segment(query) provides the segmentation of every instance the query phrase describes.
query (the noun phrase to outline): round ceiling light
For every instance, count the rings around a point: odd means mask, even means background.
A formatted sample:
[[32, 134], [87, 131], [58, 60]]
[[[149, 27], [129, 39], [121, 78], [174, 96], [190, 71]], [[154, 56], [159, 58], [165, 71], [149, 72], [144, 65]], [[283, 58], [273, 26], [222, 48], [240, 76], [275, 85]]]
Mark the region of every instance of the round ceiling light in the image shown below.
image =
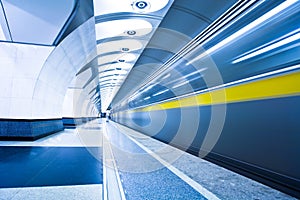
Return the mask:
[[139, 13], [148, 12], [154, 12], [159, 10], [163, 8], [168, 4], [169, 0], [134, 0], [131, 5], [133, 10], [136, 12], [141, 12]]
[[127, 34], [131, 36], [136, 35], [136, 31], [132, 30], [131, 31], [127, 31]]
[[151, 5], [150, 4], [148, 1], [141, 0], [137, 0], [132, 3], [133, 10], [135, 10], [137, 12], [147, 12], [145, 11], [150, 10]]
[[123, 52], [127, 52], [131, 50], [130, 49], [125, 47], [126, 48], [121, 48], [122, 53]]

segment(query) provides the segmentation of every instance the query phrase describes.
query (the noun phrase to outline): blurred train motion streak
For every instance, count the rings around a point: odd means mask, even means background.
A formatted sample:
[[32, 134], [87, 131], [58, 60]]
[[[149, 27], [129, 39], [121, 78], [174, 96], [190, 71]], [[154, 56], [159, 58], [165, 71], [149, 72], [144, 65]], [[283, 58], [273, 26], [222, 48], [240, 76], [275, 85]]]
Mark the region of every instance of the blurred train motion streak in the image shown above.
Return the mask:
[[[226, 167], [294, 195], [300, 196], [300, 65], [300, 1], [257, 1], [230, 19], [230, 21], [210, 29], [210, 33], [204, 40], [200, 33], [185, 47], [185, 51], [162, 72], [157, 73], [129, 97], [119, 104], [111, 109], [112, 120], [137, 130], [145, 134]], [[223, 82], [213, 80], [216, 74], [215, 68]]]

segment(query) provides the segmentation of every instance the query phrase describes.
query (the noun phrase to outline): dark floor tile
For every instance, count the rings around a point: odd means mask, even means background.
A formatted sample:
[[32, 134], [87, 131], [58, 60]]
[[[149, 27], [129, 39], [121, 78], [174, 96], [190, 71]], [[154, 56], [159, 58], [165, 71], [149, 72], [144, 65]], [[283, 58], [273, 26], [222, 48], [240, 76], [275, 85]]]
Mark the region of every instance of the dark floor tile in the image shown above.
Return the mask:
[[81, 147], [0, 147], [0, 188], [21, 187], [51, 186], [72, 185], [95, 184], [103, 184], [102, 153], [102, 148], [94, 147], [89, 148]]

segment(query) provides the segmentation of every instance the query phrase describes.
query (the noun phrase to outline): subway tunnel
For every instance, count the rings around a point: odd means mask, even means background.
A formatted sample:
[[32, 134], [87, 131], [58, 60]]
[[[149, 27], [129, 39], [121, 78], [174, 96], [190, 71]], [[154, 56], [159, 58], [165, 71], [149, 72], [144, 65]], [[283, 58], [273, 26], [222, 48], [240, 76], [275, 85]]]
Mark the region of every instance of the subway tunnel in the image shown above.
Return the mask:
[[300, 199], [300, 1], [294, 0], [101, 0], [0, 0], [0, 199], [69, 199], [132, 200], [189, 199]]

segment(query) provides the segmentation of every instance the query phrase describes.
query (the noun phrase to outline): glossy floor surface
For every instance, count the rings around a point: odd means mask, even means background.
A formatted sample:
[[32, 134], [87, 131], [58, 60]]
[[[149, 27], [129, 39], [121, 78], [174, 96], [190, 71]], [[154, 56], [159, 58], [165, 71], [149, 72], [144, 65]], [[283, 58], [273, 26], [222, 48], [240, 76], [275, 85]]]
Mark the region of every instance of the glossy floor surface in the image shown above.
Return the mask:
[[66, 130], [33, 142], [28, 142], [4, 141], [0, 142], [0, 200], [14, 199], [18, 200], [25, 199], [56, 199], [102, 199], [103, 172], [102, 155], [102, 144], [101, 129], [99, 123], [91, 123], [74, 130]]
[[269, 187], [235, 173], [223, 168], [158, 141], [126, 127], [110, 121], [106, 125], [106, 129], [104, 129], [104, 135], [109, 139], [114, 158], [116, 161], [119, 174], [126, 199], [207, 199], [295, 199]]
[[110, 121], [95, 120], [91, 122], [72, 130], [68, 129], [48, 137], [32, 142], [0, 142], [0, 199], [47, 199], [111, 199], [115, 200], [120, 199], [136, 200], [151, 199], [259, 199], [293, 199], [292, 197], [266, 186], [196, 157], [153, 139], [140, 133]]

